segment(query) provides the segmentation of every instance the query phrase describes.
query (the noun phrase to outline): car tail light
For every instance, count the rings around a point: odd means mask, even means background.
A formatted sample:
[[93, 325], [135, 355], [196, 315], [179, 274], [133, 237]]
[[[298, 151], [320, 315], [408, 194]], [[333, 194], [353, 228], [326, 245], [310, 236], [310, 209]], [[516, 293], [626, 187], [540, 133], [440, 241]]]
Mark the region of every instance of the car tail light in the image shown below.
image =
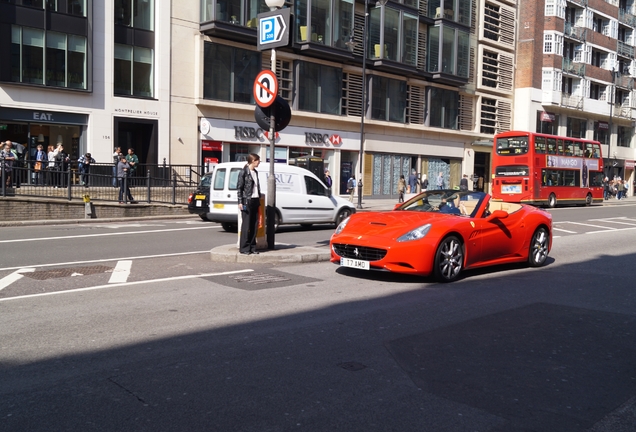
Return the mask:
[[194, 195], [192, 192], [189, 196], [187, 202], [188, 200], [188, 204], [191, 204], [192, 202], [192, 200]]

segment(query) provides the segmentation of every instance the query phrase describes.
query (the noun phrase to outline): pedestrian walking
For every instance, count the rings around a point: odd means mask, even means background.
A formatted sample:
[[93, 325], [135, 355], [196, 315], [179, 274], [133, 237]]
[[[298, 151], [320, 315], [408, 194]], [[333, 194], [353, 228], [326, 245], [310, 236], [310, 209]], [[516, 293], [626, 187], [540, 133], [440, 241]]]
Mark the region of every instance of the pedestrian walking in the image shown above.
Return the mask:
[[406, 183], [404, 175], [401, 175], [399, 180], [398, 183], [398, 202], [403, 204], [404, 200], [404, 195], [406, 187]]

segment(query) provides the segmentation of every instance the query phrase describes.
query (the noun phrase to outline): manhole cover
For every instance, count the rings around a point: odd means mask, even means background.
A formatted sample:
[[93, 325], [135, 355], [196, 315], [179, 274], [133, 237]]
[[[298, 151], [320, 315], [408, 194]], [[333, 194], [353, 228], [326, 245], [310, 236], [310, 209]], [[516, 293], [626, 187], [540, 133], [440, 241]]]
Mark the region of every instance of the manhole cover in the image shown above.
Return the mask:
[[271, 270], [265, 272], [253, 272], [230, 275], [209, 277], [203, 279], [226, 286], [244, 290], [258, 290], [303, 284], [319, 281], [318, 279], [309, 278]]
[[74, 276], [92, 275], [93, 274], [104, 273], [108, 271], [112, 271], [112, 267], [102, 266], [88, 266], [86, 267], [80, 267], [62, 268], [24, 273], [22, 275], [29, 278], [37, 280], [44, 280], [69, 277]]

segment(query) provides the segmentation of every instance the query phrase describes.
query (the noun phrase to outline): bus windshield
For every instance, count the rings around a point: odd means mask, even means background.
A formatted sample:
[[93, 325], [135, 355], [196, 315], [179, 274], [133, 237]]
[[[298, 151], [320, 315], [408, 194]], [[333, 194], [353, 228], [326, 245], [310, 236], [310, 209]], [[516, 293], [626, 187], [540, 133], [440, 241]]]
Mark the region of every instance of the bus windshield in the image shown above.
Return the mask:
[[527, 136], [521, 136], [517, 137], [500, 137], [496, 138], [496, 148], [497, 154], [502, 155], [517, 155], [524, 154], [528, 153], [528, 141], [529, 141]]

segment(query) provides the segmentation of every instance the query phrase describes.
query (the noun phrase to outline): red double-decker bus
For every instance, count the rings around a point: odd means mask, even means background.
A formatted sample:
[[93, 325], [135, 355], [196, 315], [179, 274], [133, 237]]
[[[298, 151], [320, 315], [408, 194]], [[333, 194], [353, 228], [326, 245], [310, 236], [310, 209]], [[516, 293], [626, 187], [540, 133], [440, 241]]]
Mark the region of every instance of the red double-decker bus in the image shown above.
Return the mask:
[[511, 131], [495, 135], [492, 159], [492, 197], [506, 201], [554, 207], [560, 204], [590, 204], [603, 202], [603, 162], [600, 142], [594, 141], [529, 132]]

